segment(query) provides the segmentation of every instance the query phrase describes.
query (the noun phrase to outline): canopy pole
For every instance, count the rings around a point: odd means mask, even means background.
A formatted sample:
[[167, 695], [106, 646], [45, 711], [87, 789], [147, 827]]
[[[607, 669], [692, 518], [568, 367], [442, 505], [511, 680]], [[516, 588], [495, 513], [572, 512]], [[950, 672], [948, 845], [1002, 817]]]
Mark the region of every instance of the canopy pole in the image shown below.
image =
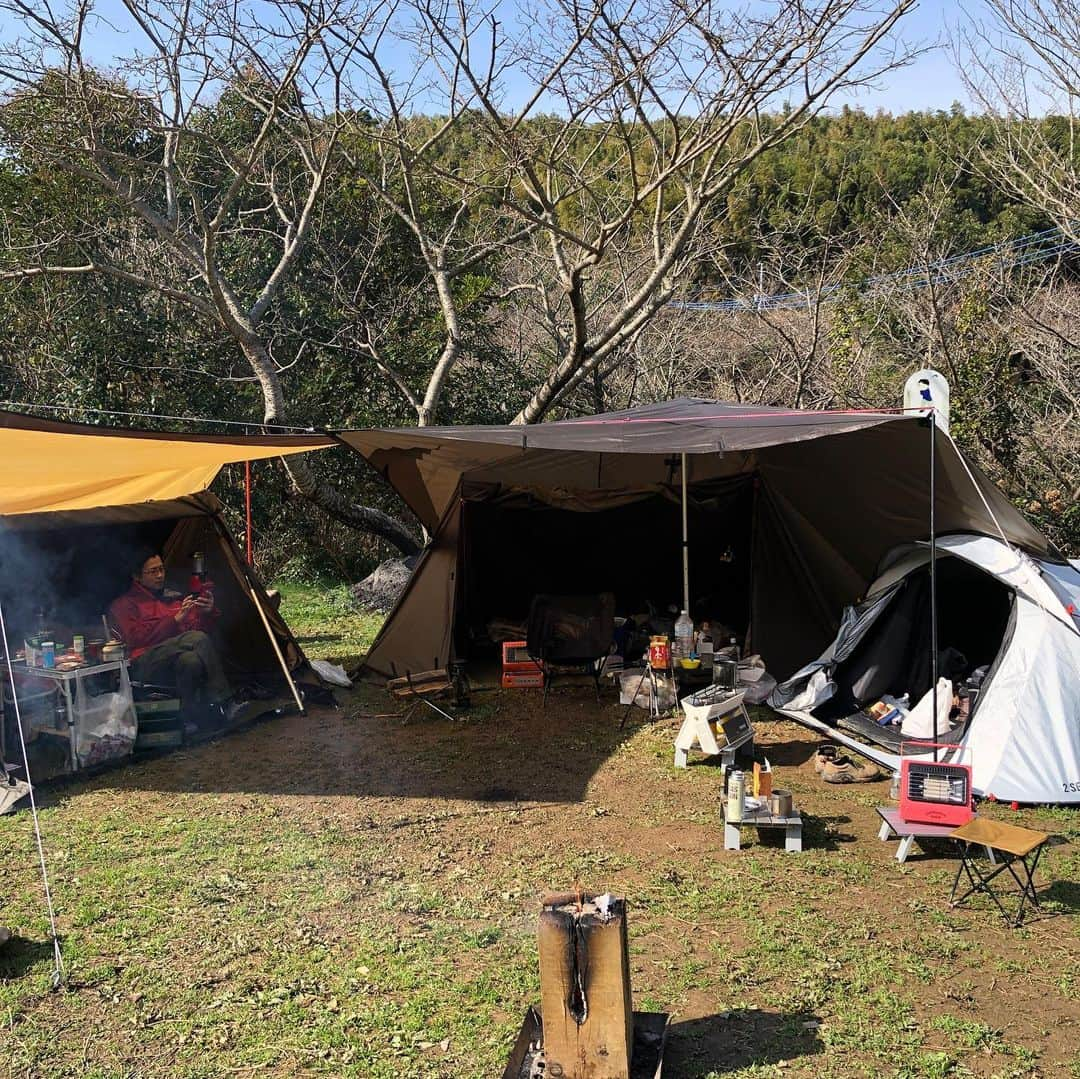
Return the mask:
[[683, 594], [683, 608], [689, 616], [690, 605], [688, 539], [687, 453], [681, 452], [681, 459], [682, 527]]
[[929, 462], [930, 475], [929, 490], [930, 494], [929, 515], [930, 549], [930, 634], [933, 724], [933, 758], [936, 762], [938, 756], [937, 745], [939, 735], [938, 726], [938, 640], [936, 519], [936, 423], [935, 410], [931, 409], [928, 414], [930, 437]]
[[246, 557], [249, 568], [253, 565], [253, 536], [252, 513], [252, 469], [250, 461], [246, 461], [244, 465], [245, 473], [245, 519], [246, 529], [245, 533], [246, 543]]
[[284, 657], [277, 639], [270, 625], [265, 612], [250, 581], [245, 578], [249, 595], [258, 613], [293, 696], [300, 714], [305, 714], [305, 708], [300, 695]]
[[[31, 813], [32, 823], [50, 928], [53, 957], [53, 988], [59, 988], [63, 983], [66, 975], [58, 930], [38, 811], [28, 755], [22, 714], [11, 657], [11, 651], [2, 603], [0, 603], [0, 645], [3, 649], [7, 676], [10, 683], [15, 722], [17, 727]], [[3, 746], [0, 744], [0, 777], [14, 784], [14, 780], [8, 778], [6, 768], [3, 762]]]

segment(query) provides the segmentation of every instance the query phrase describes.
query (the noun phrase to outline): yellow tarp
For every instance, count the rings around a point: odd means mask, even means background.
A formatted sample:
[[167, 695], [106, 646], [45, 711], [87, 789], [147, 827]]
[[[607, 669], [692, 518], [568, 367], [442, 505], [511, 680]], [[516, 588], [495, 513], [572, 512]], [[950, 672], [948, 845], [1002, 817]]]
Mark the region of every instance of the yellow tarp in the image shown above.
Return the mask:
[[305, 452], [334, 445], [334, 439], [320, 435], [231, 437], [163, 435], [52, 422], [0, 412], [0, 515], [82, 510], [180, 498], [206, 491], [223, 465]]

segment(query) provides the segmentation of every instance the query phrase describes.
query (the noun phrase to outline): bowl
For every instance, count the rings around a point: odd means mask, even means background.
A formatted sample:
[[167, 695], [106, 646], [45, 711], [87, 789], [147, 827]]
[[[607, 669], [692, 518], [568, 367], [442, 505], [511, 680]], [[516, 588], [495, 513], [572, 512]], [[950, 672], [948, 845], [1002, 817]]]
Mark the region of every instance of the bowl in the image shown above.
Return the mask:
[[700, 667], [701, 662], [700, 658], [680, 658], [679, 662], [681, 667], [688, 670], [695, 670]]

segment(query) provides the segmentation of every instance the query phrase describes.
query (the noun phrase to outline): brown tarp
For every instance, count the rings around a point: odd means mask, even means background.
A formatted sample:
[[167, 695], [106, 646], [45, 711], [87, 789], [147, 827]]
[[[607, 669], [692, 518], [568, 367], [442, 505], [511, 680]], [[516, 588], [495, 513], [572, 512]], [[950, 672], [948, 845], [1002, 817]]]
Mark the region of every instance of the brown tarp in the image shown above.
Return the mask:
[[[436, 538], [440, 556], [425, 558], [368, 660], [377, 671], [416, 669], [449, 661], [457, 611], [452, 548], [469, 551], [468, 528], [455, 523], [452, 540], [447, 532], [448, 510], [460, 500], [530, 496], [540, 503], [597, 512], [677, 487], [679, 453], [688, 454], [687, 477], [691, 498], [715, 480], [751, 475], [757, 483], [753, 527], [751, 642], [780, 677], [817, 653], [832, 637], [841, 607], [857, 597], [889, 548], [929, 536], [930, 438], [935, 438], [936, 525], [939, 533], [968, 532], [997, 535], [999, 526], [1010, 542], [1042, 558], [1056, 559], [1057, 553], [973, 464], [965, 465], [952, 441], [923, 416], [890, 412], [812, 412], [683, 399], [588, 418], [527, 426], [450, 427], [342, 431], [336, 436], [363, 456], [388, 480]], [[580, 551], [552, 550], [551, 559], [580, 557]], [[694, 563], [704, 552], [691, 550], [691, 589], [694, 593]], [[499, 573], [499, 566], [469, 567], [470, 572]], [[647, 548], [649, 535], [630, 538]]]
[[411, 577], [391, 616], [386, 620], [367, 657], [367, 665], [379, 673], [391, 677], [442, 667], [448, 664], [452, 649], [461, 516], [461, 502], [455, 500], [421, 556]]

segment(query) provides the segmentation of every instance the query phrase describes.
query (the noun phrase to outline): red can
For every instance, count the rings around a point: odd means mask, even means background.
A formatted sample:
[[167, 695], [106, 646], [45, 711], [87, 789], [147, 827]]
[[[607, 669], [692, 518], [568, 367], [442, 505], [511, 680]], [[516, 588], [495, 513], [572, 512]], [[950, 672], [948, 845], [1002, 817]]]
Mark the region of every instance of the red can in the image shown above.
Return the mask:
[[649, 647], [649, 663], [652, 668], [667, 670], [671, 665], [671, 654], [669, 637], [661, 636], [651, 636]]

